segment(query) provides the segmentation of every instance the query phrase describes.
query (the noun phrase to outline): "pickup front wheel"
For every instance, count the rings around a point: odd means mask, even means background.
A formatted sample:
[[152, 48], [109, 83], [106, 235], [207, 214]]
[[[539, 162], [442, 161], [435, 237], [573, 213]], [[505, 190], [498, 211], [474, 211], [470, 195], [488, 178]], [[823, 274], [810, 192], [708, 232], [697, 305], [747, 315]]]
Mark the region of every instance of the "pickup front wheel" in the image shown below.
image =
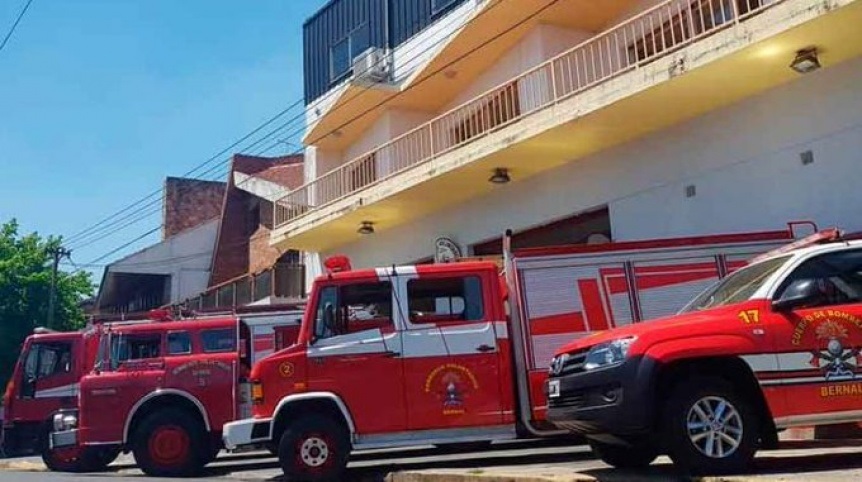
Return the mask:
[[696, 474], [723, 474], [743, 471], [750, 466], [757, 448], [761, 424], [759, 413], [750, 400], [735, 392], [732, 385], [723, 379], [715, 377], [701, 377], [683, 382], [675, 387], [665, 408], [663, 419], [664, 436], [670, 456], [675, 465], [687, 473]]
[[323, 415], [311, 414], [300, 417], [288, 425], [281, 438], [279, 445], [279, 460], [287, 480], [309, 482], [340, 481], [347, 464], [350, 448], [349, 435], [343, 425]]

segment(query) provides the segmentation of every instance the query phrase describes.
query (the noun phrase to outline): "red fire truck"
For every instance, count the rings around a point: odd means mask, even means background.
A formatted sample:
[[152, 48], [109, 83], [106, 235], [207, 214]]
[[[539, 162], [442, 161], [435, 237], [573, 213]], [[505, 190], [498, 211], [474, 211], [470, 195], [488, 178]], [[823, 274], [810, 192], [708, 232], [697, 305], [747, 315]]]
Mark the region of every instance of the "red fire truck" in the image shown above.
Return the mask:
[[550, 404], [549, 419], [558, 427], [586, 435], [597, 455], [610, 465], [634, 467], [648, 465], [661, 453], [669, 454], [675, 464], [688, 473], [722, 473], [746, 470], [758, 448], [775, 448], [778, 430], [795, 426], [862, 422], [862, 241], [836, 237], [834, 232], [819, 237], [820, 244], [772, 254], [736, 272], [696, 297], [680, 314], [645, 324], [614, 329], [561, 346], [554, 358], [548, 387]]
[[281, 466], [290, 480], [338, 480], [353, 449], [495, 441], [515, 438], [557, 435], [563, 433], [546, 422], [546, 402], [543, 388], [550, 359], [557, 348], [575, 337], [675, 312], [690, 298], [755, 255], [787, 243], [794, 235], [787, 231], [526, 250], [514, 253], [505, 248], [505, 279], [492, 261], [352, 270], [343, 256], [326, 261], [331, 273], [316, 280], [302, 324], [298, 343], [256, 364], [251, 374], [254, 417], [224, 425], [224, 442], [229, 449], [260, 443], [277, 445]]
[[[27, 339], [4, 399], [5, 408], [4, 447], [19, 448], [18, 452], [41, 452], [46, 465], [53, 470], [71, 471], [96, 470], [110, 463], [124, 446], [116, 444], [49, 444], [51, 430], [74, 429], [79, 422], [81, 404], [87, 404], [92, 393], [86, 392], [87, 379], [112, 372], [117, 381], [125, 373], [128, 379], [115, 388], [111, 403], [116, 410], [135, 395], [182, 388], [175, 381], [141, 376], [145, 370], [152, 374], [160, 359], [139, 358], [144, 355], [164, 354], [162, 361], [172, 354], [190, 361], [196, 358], [206, 361], [212, 357], [197, 351], [181, 354], [177, 350], [198, 350], [198, 345], [190, 342], [194, 335], [222, 346], [218, 350], [218, 357], [236, 359], [240, 370], [244, 365], [246, 372], [252, 363], [275, 351], [275, 328], [281, 329], [287, 342], [291, 333], [297, 334], [302, 311], [298, 308], [281, 307], [279, 312], [268, 311], [230, 315], [208, 314], [180, 321], [142, 320], [94, 324], [79, 332], [34, 334]], [[137, 338], [165, 340], [165, 345], [133, 345]], [[113, 424], [122, 423], [109, 418], [101, 418], [104, 422]], [[218, 335], [224, 339], [208, 340]]]

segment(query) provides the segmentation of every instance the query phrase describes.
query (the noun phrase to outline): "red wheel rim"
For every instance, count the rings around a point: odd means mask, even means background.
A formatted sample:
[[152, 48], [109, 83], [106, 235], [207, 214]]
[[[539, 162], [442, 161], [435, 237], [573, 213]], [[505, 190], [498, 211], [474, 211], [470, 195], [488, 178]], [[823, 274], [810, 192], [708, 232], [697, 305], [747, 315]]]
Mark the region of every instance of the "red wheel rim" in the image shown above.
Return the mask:
[[148, 442], [148, 447], [150, 456], [153, 462], [162, 466], [175, 466], [184, 464], [189, 456], [190, 450], [190, 438], [187, 432], [180, 427], [174, 426], [163, 426], [156, 429], [151, 435]]
[[299, 466], [309, 472], [322, 472], [328, 469], [334, 464], [335, 456], [334, 446], [331, 439], [327, 435], [316, 433], [308, 434], [297, 441], [295, 448], [296, 459]]

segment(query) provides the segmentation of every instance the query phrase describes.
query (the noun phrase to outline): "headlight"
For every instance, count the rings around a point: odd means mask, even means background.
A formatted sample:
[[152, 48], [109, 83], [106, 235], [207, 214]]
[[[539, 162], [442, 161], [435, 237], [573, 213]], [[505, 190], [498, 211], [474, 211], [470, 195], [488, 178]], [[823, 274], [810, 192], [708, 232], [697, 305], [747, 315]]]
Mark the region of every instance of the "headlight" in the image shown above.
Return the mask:
[[630, 345], [638, 338], [634, 337], [628, 337], [597, 345], [591, 348], [587, 354], [584, 366], [585, 370], [592, 370], [620, 364], [627, 358]]
[[76, 413], [58, 413], [53, 416], [52, 422], [54, 431], [65, 431], [70, 430], [76, 428], [78, 422]]

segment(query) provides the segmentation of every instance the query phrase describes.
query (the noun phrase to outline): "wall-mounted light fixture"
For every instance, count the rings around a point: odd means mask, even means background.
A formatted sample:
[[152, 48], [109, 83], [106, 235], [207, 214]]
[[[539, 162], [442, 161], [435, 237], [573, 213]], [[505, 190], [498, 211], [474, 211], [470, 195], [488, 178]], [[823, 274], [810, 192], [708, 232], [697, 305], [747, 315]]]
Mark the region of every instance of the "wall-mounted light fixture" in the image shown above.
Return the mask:
[[362, 235], [366, 235], [373, 234], [375, 231], [373, 223], [370, 221], [362, 221], [359, 227], [356, 232]]
[[790, 66], [790, 68], [799, 73], [804, 74], [812, 72], [821, 68], [818, 56], [818, 52], [816, 47], [808, 47], [797, 51], [796, 55]]
[[487, 180], [490, 182], [496, 184], [504, 184], [510, 182], [511, 179], [507, 168], [495, 168], [492, 176]]

